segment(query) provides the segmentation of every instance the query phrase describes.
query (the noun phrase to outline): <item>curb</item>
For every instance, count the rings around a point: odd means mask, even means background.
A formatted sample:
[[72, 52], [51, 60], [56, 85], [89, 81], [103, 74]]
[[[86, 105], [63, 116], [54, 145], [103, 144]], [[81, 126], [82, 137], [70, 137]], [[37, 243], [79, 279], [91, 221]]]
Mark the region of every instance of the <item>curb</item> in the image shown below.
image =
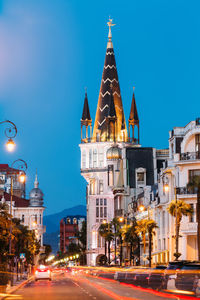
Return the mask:
[[6, 292], [6, 295], [1, 298], [0, 298], [1, 300], [6, 299], [6, 296], [7, 298], [9, 294], [12, 294], [19, 289], [25, 285], [29, 282], [32, 281], [33, 277], [32, 275], [30, 278], [24, 281], [18, 285], [12, 288], [10, 288], [10, 290]]

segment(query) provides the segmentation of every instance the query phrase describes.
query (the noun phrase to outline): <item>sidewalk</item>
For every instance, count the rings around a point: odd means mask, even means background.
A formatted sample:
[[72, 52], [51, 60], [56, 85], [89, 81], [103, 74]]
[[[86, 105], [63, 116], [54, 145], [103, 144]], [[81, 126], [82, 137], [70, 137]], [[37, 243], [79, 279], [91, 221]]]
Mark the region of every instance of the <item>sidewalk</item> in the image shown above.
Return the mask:
[[33, 279], [33, 276], [31, 276], [27, 279], [15, 282], [15, 284], [13, 286], [7, 287], [6, 293], [2, 294], [0, 292], [0, 300], [5, 299], [10, 295], [12, 294], [20, 288], [27, 284], [27, 283]]

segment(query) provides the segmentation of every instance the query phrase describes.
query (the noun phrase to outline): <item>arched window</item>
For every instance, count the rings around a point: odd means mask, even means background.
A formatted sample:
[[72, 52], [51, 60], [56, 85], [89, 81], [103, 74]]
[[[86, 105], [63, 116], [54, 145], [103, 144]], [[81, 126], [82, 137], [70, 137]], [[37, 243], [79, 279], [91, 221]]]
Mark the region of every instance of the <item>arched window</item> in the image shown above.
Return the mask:
[[92, 168], [92, 149], [90, 149], [89, 152], [89, 167]]
[[77, 224], [77, 219], [75, 217], [73, 220], [73, 224]]
[[97, 167], [97, 151], [95, 148], [93, 151], [93, 167]]
[[86, 168], [86, 152], [87, 151], [83, 150], [82, 155], [82, 168]]
[[70, 218], [67, 218], [67, 224], [70, 224], [71, 222]]
[[99, 167], [103, 167], [104, 163], [104, 157], [103, 148], [100, 148], [99, 151]]

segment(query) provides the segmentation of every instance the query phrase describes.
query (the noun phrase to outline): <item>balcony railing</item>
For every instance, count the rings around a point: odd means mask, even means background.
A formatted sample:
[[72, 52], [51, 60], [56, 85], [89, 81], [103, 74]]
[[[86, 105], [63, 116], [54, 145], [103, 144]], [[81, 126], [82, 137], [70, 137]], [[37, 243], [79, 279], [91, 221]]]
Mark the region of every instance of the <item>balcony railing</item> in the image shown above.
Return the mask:
[[180, 156], [180, 160], [184, 161], [187, 160], [196, 160], [200, 159], [200, 153], [199, 151], [197, 152], [191, 152], [181, 153]]
[[176, 189], [176, 193], [179, 195], [187, 195], [196, 194], [197, 192], [197, 188], [193, 188], [181, 187], [177, 187]]

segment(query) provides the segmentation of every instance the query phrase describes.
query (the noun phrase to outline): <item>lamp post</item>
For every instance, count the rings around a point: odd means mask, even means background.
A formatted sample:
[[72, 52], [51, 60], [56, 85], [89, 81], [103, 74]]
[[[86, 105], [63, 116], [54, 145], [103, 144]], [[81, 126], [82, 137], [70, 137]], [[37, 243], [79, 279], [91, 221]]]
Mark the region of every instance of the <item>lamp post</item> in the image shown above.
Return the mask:
[[[13, 178], [15, 174], [12, 171], [9, 173], [11, 182], [10, 187], [10, 213], [11, 217], [10, 228], [9, 245], [9, 255], [11, 260], [10, 261], [10, 271], [12, 271], [12, 235], [12, 211], [13, 193], [13, 188], [14, 182]], [[12, 169], [15, 165], [16, 164], [18, 165], [18, 169], [19, 169], [24, 173], [20, 174], [20, 175], [18, 179], [20, 183], [25, 183], [26, 179], [26, 173], [25, 173], [27, 169], [27, 164], [24, 160], [20, 159], [16, 159], [11, 165], [11, 167]], [[12, 281], [11, 282], [12, 284]]]
[[8, 124], [9, 125], [5, 130], [5, 134], [8, 139], [7, 143], [6, 144], [7, 151], [12, 152], [14, 149], [16, 145], [15, 144], [13, 140], [13, 138], [15, 138], [17, 134], [17, 129], [16, 125], [12, 122], [8, 120], [7, 120], [0, 122], [0, 125], [4, 124]]

